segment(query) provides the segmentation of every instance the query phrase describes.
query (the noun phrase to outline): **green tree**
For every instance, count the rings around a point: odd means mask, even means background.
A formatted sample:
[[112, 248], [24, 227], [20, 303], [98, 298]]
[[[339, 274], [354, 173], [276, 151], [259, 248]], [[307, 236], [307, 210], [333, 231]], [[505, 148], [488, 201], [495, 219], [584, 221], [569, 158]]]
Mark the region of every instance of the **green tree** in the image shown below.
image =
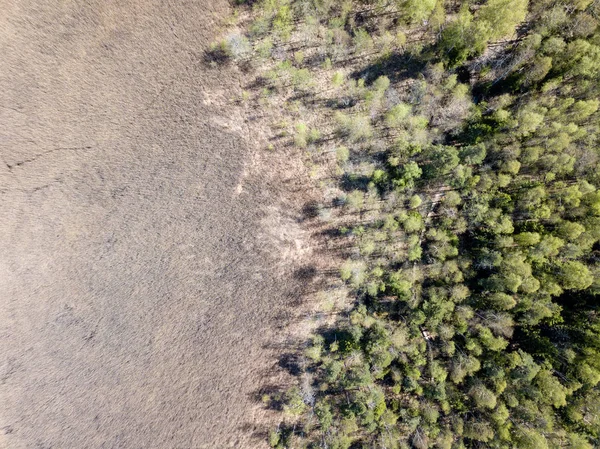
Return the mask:
[[577, 239], [585, 230], [584, 226], [576, 222], [564, 220], [559, 224], [557, 228], [557, 232], [558, 236], [564, 240], [569, 241], [573, 241]]
[[423, 170], [424, 176], [428, 178], [435, 178], [450, 173], [458, 164], [460, 160], [459, 158], [458, 151], [452, 147], [437, 145], [432, 145], [424, 151], [422, 156], [424, 161]]
[[369, 117], [361, 115], [351, 116], [340, 113], [336, 113], [336, 120], [338, 124], [338, 131], [341, 135], [346, 136], [353, 142], [356, 142], [368, 139], [373, 135], [371, 124]]
[[419, 207], [422, 203], [422, 200], [420, 196], [418, 195], [414, 195], [410, 198], [409, 202], [409, 206], [411, 209], [415, 209]]
[[477, 17], [478, 21], [482, 23], [479, 29], [482, 34], [486, 35], [487, 39], [498, 39], [514, 33], [517, 25], [525, 20], [527, 14], [528, 0], [489, 0], [480, 9]]
[[540, 433], [536, 430], [521, 426], [517, 431], [515, 435], [515, 441], [518, 445], [519, 448], [526, 449], [549, 449], [548, 443], [545, 437]]
[[469, 396], [473, 399], [475, 403], [478, 408], [483, 408], [494, 409], [497, 403], [497, 399], [493, 392], [488, 389], [482, 384], [479, 383], [472, 386], [469, 391]]
[[593, 281], [593, 277], [587, 266], [578, 261], [567, 261], [558, 266], [559, 273], [558, 276], [562, 286], [568, 290], [581, 290], [585, 289], [591, 285]]
[[534, 382], [539, 391], [541, 400], [545, 403], [552, 405], [556, 408], [562, 407], [566, 405], [566, 399], [568, 391], [552, 374], [549, 370], [541, 370], [537, 375]]
[[405, 124], [407, 119], [411, 113], [411, 106], [405, 103], [401, 103], [394, 106], [386, 113], [385, 118], [386, 125], [391, 128], [396, 128], [401, 126]]
[[481, 144], [465, 146], [460, 152], [460, 158], [463, 163], [471, 165], [476, 164], [474, 165], [480, 164], [484, 161], [487, 153], [486, 150], [485, 145]]
[[300, 391], [298, 387], [293, 387], [285, 393], [285, 402], [283, 407], [285, 412], [291, 415], [301, 415], [307, 407], [304, 402]]
[[396, 0], [401, 12], [403, 20], [407, 23], [421, 22], [428, 19], [436, 5], [437, 1], [435, 0]]
[[484, 421], [470, 421], [465, 423], [464, 434], [465, 437], [476, 441], [483, 442], [491, 441], [495, 434], [493, 429], [491, 425]]

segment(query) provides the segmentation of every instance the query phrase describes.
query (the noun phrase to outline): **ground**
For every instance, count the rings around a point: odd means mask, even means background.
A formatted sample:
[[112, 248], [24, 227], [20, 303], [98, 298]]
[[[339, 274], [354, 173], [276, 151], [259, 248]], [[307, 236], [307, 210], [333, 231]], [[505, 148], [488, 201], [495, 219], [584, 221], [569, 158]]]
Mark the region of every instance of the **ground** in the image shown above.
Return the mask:
[[0, 0], [0, 205], [0, 293], [0, 448], [261, 448], [268, 419], [256, 401], [256, 393], [274, 365], [290, 305], [297, 304], [304, 279], [292, 276], [306, 251], [298, 215], [298, 179], [292, 166], [265, 165], [248, 110], [232, 101], [241, 94], [242, 74], [232, 65], [211, 67], [203, 56], [230, 12], [227, 1], [111, 0]]

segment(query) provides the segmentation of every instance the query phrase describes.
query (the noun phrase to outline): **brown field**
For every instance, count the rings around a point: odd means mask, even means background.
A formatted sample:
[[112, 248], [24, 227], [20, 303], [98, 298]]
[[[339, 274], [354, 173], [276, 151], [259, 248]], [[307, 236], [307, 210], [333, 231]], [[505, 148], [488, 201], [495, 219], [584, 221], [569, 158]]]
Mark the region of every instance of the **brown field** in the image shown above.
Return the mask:
[[275, 154], [265, 164], [248, 112], [231, 100], [240, 94], [241, 76], [233, 66], [211, 68], [204, 60], [204, 51], [219, 35], [222, 21], [230, 12], [226, 0], [0, 0], [0, 329], [0, 448], [263, 448], [263, 431], [269, 419], [254, 397], [277, 362], [275, 348], [284, 338], [281, 328], [293, 302], [297, 303], [300, 281], [294, 275], [305, 244], [297, 218], [299, 167], [281, 164], [290, 158]]

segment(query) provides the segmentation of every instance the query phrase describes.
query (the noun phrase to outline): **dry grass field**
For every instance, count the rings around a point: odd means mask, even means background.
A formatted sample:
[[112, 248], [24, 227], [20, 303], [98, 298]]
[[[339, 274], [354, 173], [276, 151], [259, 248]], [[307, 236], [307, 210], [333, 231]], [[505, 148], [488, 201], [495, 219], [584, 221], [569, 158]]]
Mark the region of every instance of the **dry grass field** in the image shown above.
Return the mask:
[[293, 165], [278, 165], [276, 154], [269, 165], [262, 162], [247, 111], [230, 100], [240, 94], [240, 75], [235, 67], [211, 67], [204, 61], [204, 50], [218, 37], [221, 22], [230, 12], [227, 1], [115, 0], [0, 0], [0, 11], [0, 298], [0, 448], [263, 448], [263, 423], [267, 420], [254, 395], [277, 362], [274, 342], [282, 342], [282, 316], [298, 298], [300, 280], [293, 276], [303, 244], [296, 211], [301, 201]]

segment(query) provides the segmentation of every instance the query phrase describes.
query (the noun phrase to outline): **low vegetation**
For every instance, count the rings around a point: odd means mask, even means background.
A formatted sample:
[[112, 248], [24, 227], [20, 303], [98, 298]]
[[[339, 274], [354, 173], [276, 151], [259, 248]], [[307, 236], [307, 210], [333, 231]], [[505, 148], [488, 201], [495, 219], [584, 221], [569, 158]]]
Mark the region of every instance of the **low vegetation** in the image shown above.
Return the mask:
[[255, 100], [264, 108], [280, 107], [282, 136], [305, 152], [307, 163], [324, 190], [321, 218], [335, 228], [328, 234], [348, 256], [338, 273], [352, 297], [352, 307], [312, 339], [305, 351], [304, 381], [277, 399], [286, 416], [270, 437], [272, 447], [345, 449], [350, 448], [585, 448], [600, 447], [600, 317], [599, 313], [600, 169], [599, 158], [600, 4], [597, 0], [496, 0], [478, 1], [408, 0], [263, 0], [239, 9], [248, 16], [242, 21], [247, 31], [215, 48], [259, 72]]

